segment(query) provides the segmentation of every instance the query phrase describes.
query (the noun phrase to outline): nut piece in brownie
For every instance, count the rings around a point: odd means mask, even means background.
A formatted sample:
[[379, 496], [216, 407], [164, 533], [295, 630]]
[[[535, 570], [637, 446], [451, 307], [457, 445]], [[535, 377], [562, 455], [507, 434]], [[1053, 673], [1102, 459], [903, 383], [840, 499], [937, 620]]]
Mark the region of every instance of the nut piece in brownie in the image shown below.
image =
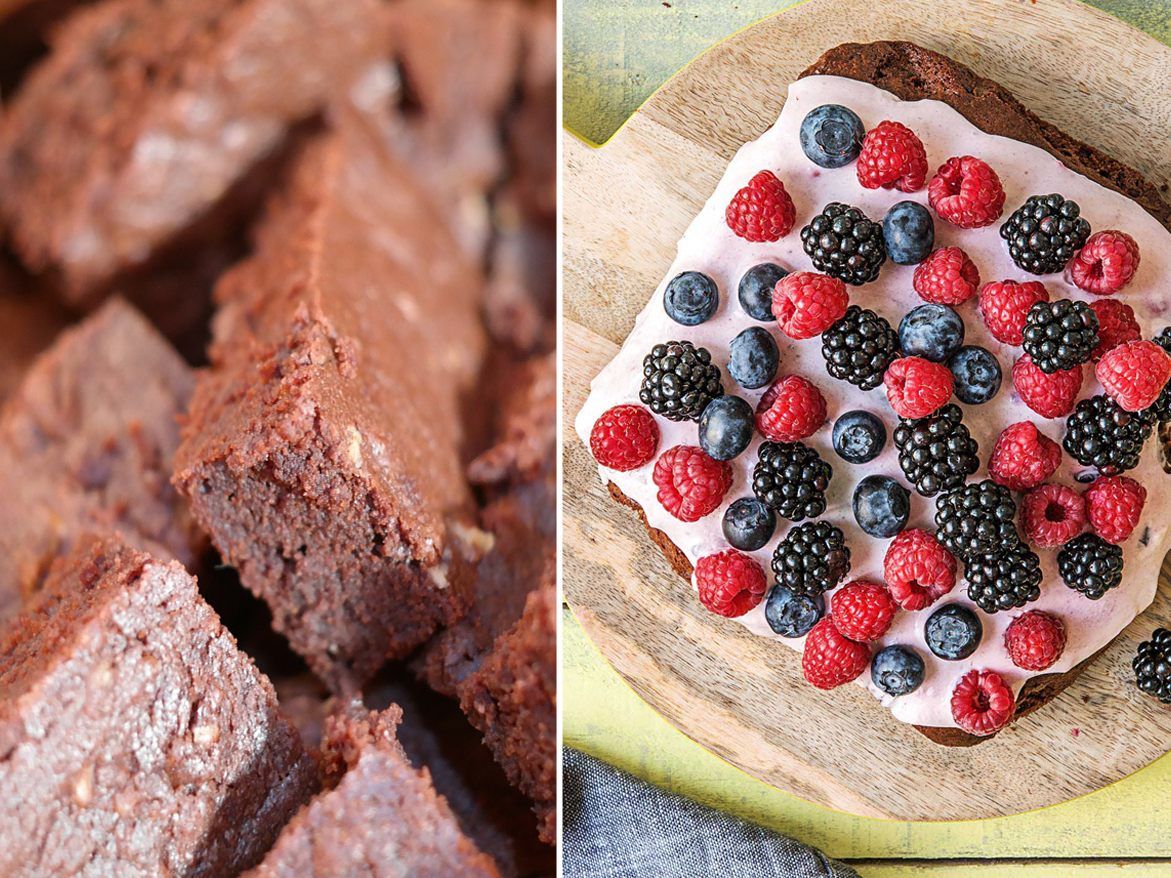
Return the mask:
[[39, 353], [51, 344], [57, 335], [68, 323], [68, 314], [52, 300], [46, 299], [36, 287], [0, 258], [0, 330], [3, 334], [3, 341], [0, 345], [0, 405], [15, 390], [24, 374]]
[[328, 776], [337, 783], [302, 809], [288, 824], [260, 866], [247, 873], [245, 878], [382, 878], [408, 875], [420, 878], [443, 878], [454, 875], [499, 878], [495, 865], [461, 831], [445, 800], [436, 794], [427, 771], [414, 769], [395, 736], [403, 714], [395, 705], [380, 713], [368, 713], [355, 704], [345, 713], [328, 718], [324, 751]]
[[331, 131], [307, 145], [258, 230], [255, 255], [229, 272], [217, 286], [218, 311], [209, 369], [199, 380], [176, 459], [175, 482], [226, 561], [236, 567], [244, 584], [269, 604], [276, 628], [336, 692], [360, 686], [388, 657], [401, 657], [467, 610], [474, 547], [464, 539], [473, 506], [459, 457], [463, 437], [460, 398], [476, 377], [485, 341], [479, 321], [480, 282], [407, 170], [392, 158], [375, 132], [354, 114], [342, 114]]
[[134, 547], [190, 565], [207, 544], [169, 480], [173, 454], [180, 440], [177, 420], [191, 393], [194, 378], [186, 365], [140, 314], [116, 298], [79, 325], [66, 331], [34, 364], [0, 413], [0, 618], [10, 615], [40, 584], [54, 558], [67, 551], [83, 533], [118, 533]]
[[54, 270], [70, 303], [89, 304], [122, 272], [147, 261], [177, 234], [209, 212], [253, 165], [280, 145], [291, 125], [317, 112], [333, 91], [344, 86], [386, 47], [378, 0], [104, 0], [73, 15], [54, 33], [50, 55], [28, 75], [0, 122], [0, 208], [19, 256], [36, 272]]
[[177, 875], [229, 878], [259, 861], [286, 821], [318, 788], [318, 767], [278, 709], [274, 691], [199, 595], [195, 580], [176, 562], [161, 562], [113, 540], [89, 542], [55, 564], [44, 589], [0, 638], [0, 874], [34, 876], [92, 875], [131, 878]]

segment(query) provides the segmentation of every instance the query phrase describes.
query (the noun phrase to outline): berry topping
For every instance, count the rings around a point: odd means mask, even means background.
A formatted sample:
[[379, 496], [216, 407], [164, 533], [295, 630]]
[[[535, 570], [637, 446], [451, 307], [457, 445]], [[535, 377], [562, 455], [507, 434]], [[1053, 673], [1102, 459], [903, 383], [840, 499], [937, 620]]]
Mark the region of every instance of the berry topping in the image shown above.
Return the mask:
[[766, 442], [759, 447], [759, 459], [753, 470], [752, 485], [755, 496], [787, 520], [798, 521], [819, 516], [826, 508], [825, 494], [832, 476], [832, 468], [821, 459], [814, 449], [800, 443]]
[[807, 438], [817, 431], [826, 420], [826, 400], [814, 384], [803, 377], [792, 375], [777, 380], [761, 397], [756, 410], [756, 427], [763, 436], [775, 442], [795, 442]]
[[1171, 631], [1164, 628], [1155, 629], [1150, 640], [1140, 643], [1132, 663], [1137, 685], [1139, 689], [1166, 704], [1171, 704]]
[[865, 580], [856, 580], [844, 585], [832, 595], [830, 603], [830, 617], [837, 628], [844, 636], [859, 642], [872, 642], [883, 636], [888, 630], [898, 607], [885, 587]]
[[1009, 280], [984, 284], [979, 293], [978, 310], [992, 336], [1004, 344], [1021, 345], [1029, 311], [1036, 303], [1049, 301], [1049, 292], [1039, 280], [1020, 283]]
[[881, 539], [893, 537], [905, 527], [910, 513], [910, 495], [908, 490], [894, 479], [887, 476], [874, 474], [866, 477], [859, 482], [854, 491], [852, 505], [855, 520], [863, 531], [870, 536]]
[[1035, 425], [1027, 420], [1007, 426], [999, 435], [991, 453], [988, 466], [989, 477], [997, 483], [1016, 491], [1025, 491], [1043, 483], [1057, 470], [1061, 459], [1061, 450], [1059, 445], [1039, 431]]
[[901, 201], [892, 206], [883, 219], [883, 234], [887, 252], [893, 263], [901, 265], [909, 265], [921, 263], [931, 252], [934, 242], [934, 222], [929, 211], [919, 203], [912, 201]]
[[639, 396], [641, 401], [656, 413], [672, 421], [697, 420], [709, 401], [723, 394], [719, 368], [711, 363], [710, 351], [686, 341], [669, 341], [654, 346], [643, 362], [643, 376]]
[[958, 313], [949, 306], [927, 303], [914, 308], [904, 316], [899, 325], [898, 336], [902, 352], [908, 356], [920, 356], [934, 362], [944, 362], [962, 345], [965, 332], [964, 324]]
[[977, 267], [962, 249], [953, 246], [935, 250], [916, 268], [913, 277], [913, 288], [923, 300], [930, 303], [948, 305], [957, 305], [975, 296], [980, 288], [980, 277]]
[[876, 279], [887, 255], [881, 224], [871, 220], [858, 209], [841, 203], [828, 203], [801, 231], [802, 245], [816, 269], [852, 285], [861, 285]]
[[937, 498], [935, 519], [938, 540], [962, 561], [984, 555], [992, 555], [1007, 551], [1020, 541], [1015, 526], [1016, 506], [1010, 490], [987, 479], [977, 483], [970, 483], [943, 494]]
[[731, 546], [744, 551], [756, 551], [765, 546], [772, 537], [776, 526], [776, 516], [768, 506], [756, 499], [744, 497], [737, 500], [731, 504], [725, 512], [722, 524], [723, 534]]
[[[1161, 423], [1171, 420], [1171, 382], [1169, 382], [1155, 402], [1148, 411], [1150, 417], [1155, 418]], [[1153, 338], [1153, 342], [1171, 354], [1171, 327], [1165, 327]]]
[[779, 363], [779, 353], [777, 343], [771, 334], [762, 327], [752, 326], [739, 333], [730, 343], [730, 356], [728, 366], [729, 375], [742, 387], [749, 389], [757, 389], [770, 383], [775, 377]]
[[774, 317], [772, 311], [773, 292], [778, 282], [790, 272], [773, 263], [765, 262], [748, 269], [741, 278], [738, 287], [738, 298], [741, 306], [748, 315], [757, 321], [772, 321]]
[[775, 585], [768, 594], [765, 606], [765, 618], [774, 633], [787, 638], [804, 637], [825, 614], [825, 603], [823, 597], [798, 594], [780, 585]]
[[626, 472], [643, 466], [652, 460], [659, 443], [660, 431], [652, 415], [643, 407], [631, 404], [625, 404], [610, 408], [596, 421], [591, 431], [590, 440], [591, 451], [598, 463], [615, 470]]
[[919, 529], [906, 529], [893, 539], [886, 552], [883, 569], [883, 577], [894, 598], [903, 609], [910, 611], [921, 610], [955, 588], [957, 565], [955, 558], [930, 532]]
[[1120, 543], [1128, 539], [1138, 524], [1147, 496], [1147, 489], [1134, 480], [1124, 476], [1104, 476], [1095, 480], [1084, 493], [1088, 519], [1095, 533], [1109, 542]]
[[1102, 475], [1113, 475], [1132, 469], [1138, 464], [1143, 446], [1153, 429], [1152, 418], [1148, 413], [1128, 413], [1107, 396], [1098, 395], [1079, 401], [1073, 412], [1067, 419], [1063, 448], [1081, 464], [1096, 467]]
[[1107, 542], [1095, 533], [1085, 533], [1068, 542], [1058, 553], [1057, 559], [1059, 572], [1065, 584], [1092, 600], [1099, 599], [1107, 592], [1121, 583], [1123, 567], [1122, 548]]
[[1062, 271], [1078, 250], [1084, 246], [1090, 234], [1090, 227], [1087, 221], [1080, 217], [1080, 208], [1075, 202], [1066, 200], [1059, 194], [1030, 196], [1009, 218], [1000, 228], [1000, 235], [1007, 243], [1010, 255], [1017, 266], [1030, 273], [1041, 275]]
[[1081, 534], [1086, 522], [1086, 504], [1084, 498], [1066, 485], [1044, 484], [1028, 492], [1021, 501], [1021, 526], [1027, 540], [1039, 548], [1058, 548]]
[[869, 647], [843, 636], [828, 617], [818, 622], [808, 634], [802, 656], [802, 668], [805, 679], [816, 688], [829, 690], [857, 679], [866, 669], [870, 661]]
[[734, 549], [729, 549], [699, 559], [695, 566], [695, 578], [701, 602], [711, 612], [730, 618], [740, 616], [759, 605], [767, 589], [767, 580], [764, 572], [758, 563], [748, 556]]
[[967, 596], [987, 613], [994, 614], [999, 611], [1021, 607], [1039, 598], [1042, 575], [1039, 558], [1033, 550], [1023, 543], [1017, 543], [1012, 549], [992, 555], [980, 555], [965, 562], [965, 577], [968, 582]]
[[907, 127], [895, 121], [883, 121], [869, 131], [865, 136], [858, 159], [857, 168], [858, 181], [865, 189], [896, 188], [903, 192], [913, 192], [922, 188], [926, 180], [928, 169], [925, 149], [919, 138]]
[[924, 626], [924, 637], [931, 652], [939, 658], [950, 661], [957, 661], [968, 657], [974, 653], [982, 640], [983, 630], [979, 617], [969, 608], [960, 604], [948, 604], [932, 612]]
[[795, 207], [783, 184], [771, 171], [762, 170], [753, 177], [747, 185], [738, 191], [726, 209], [726, 223], [737, 236], [754, 243], [773, 242], [788, 234], [795, 222]]
[[1047, 374], [1069, 369], [1087, 362], [1099, 342], [1097, 315], [1087, 303], [1065, 299], [1052, 302], [1038, 302], [1029, 309], [1022, 335], [1022, 347], [1039, 369]]
[[792, 527], [775, 549], [771, 564], [777, 584], [799, 594], [818, 596], [838, 585], [850, 570], [850, 551], [841, 530], [827, 522], [817, 521]]
[[975, 473], [979, 466], [978, 444], [962, 421], [963, 412], [956, 404], [947, 404], [934, 414], [918, 419], [901, 419], [894, 432], [894, 441], [899, 453], [900, 468], [921, 496], [929, 497], [963, 484], [967, 477]]
[[991, 352], [982, 347], [969, 345], [960, 348], [949, 359], [947, 364], [954, 377], [954, 394], [961, 402], [970, 405], [978, 405], [988, 402], [996, 396], [1002, 383], [1002, 372], [999, 362]]
[[719, 507], [732, 482], [732, 470], [728, 463], [714, 460], [697, 447], [680, 445], [672, 447], [663, 453], [654, 466], [653, 480], [658, 489], [658, 501], [673, 517], [686, 522], [694, 522], [709, 514]]
[[1114, 299], [1099, 299], [1089, 304], [1098, 318], [1098, 328], [1099, 343], [1090, 356], [1093, 362], [1099, 361], [1103, 355], [1115, 347], [1123, 343], [1141, 339], [1141, 329], [1130, 305]]
[[1027, 671], [1042, 671], [1051, 667], [1062, 656], [1066, 643], [1066, 633], [1064, 625], [1057, 617], [1039, 610], [1030, 610], [1015, 618], [1006, 629], [1004, 637], [1005, 648], [1015, 666]]
[[673, 278], [664, 290], [664, 308], [668, 316], [675, 322], [685, 326], [694, 326], [704, 323], [714, 315], [719, 303], [719, 292], [715, 281], [707, 275], [694, 271], [685, 271]]
[[842, 281], [829, 276], [810, 272], [796, 272], [785, 277], [779, 282], [773, 294], [772, 312], [780, 328], [790, 339], [801, 340], [817, 336], [823, 332], [846, 313], [849, 296]]
[[1012, 375], [1014, 388], [1021, 399], [1032, 411], [1045, 418], [1061, 417], [1070, 413], [1073, 409], [1083, 382], [1083, 370], [1081, 366], [1048, 374], [1037, 368], [1028, 354], [1019, 358], [1013, 366]]
[[988, 164], [979, 159], [969, 156], [949, 158], [931, 180], [928, 187], [929, 203], [940, 217], [961, 228], [966, 229], [985, 227], [997, 221], [1003, 213], [1005, 193], [997, 174]]
[[1070, 265], [1070, 274], [1075, 284], [1083, 290], [1098, 295], [1111, 295], [1123, 289], [1133, 278], [1137, 271], [1140, 261], [1140, 254], [1137, 242], [1126, 233], [1115, 230], [1108, 230], [1091, 235], [1085, 245], [1077, 254]]
[[754, 417], [751, 405], [740, 397], [725, 395], [714, 400], [705, 407], [698, 422], [698, 440], [701, 449], [715, 460], [724, 461], [734, 459], [747, 448], [753, 436]]
[[845, 461], [855, 464], [863, 464], [875, 459], [881, 452], [885, 444], [887, 436], [885, 427], [877, 417], [866, 411], [856, 410], [845, 413], [835, 421], [832, 432], [832, 443], [835, 451]]
[[858, 156], [866, 131], [861, 119], [851, 109], [838, 105], [828, 104], [817, 107], [805, 116], [800, 127], [799, 138], [803, 152], [814, 164], [824, 168], [840, 168], [855, 160]]
[[978, 669], [967, 672], [955, 687], [951, 700], [952, 716], [959, 727], [970, 734], [978, 736], [992, 735], [1007, 725], [1014, 715], [1016, 706], [1015, 697], [1012, 690], [997, 673]]
[[871, 677], [873, 684], [888, 695], [897, 696], [909, 694], [919, 688], [923, 681], [925, 673], [925, 667], [922, 658], [912, 649], [899, 645], [891, 645], [877, 652], [871, 661]]
[[1151, 341], [1140, 340], [1122, 343], [1103, 355], [1096, 368], [1096, 376], [1107, 394], [1123, 409], [1129, 412], [1137, 412], [1149, 407], [1157, 401], [1171, 376], [1171, 356], [1159, 345]]
[[951, 371], [945, 366], [917, 356], [899, 358], [891, 363], [884, 376], [887, 398], [895, 412], [903, 418], [922, 418], [936, 411], [946, 403], [952, 395], [954, 381]]
[[872, 390], [880, 384], [888, 366], [898, 355], [898, 344], [895, 332], [887, 321], [870, 310], [852, 304], [847, 309], [844, 316], [822, 334], [822, 352], [828, 373], [834, 378], [846, 381], [865, 390]]

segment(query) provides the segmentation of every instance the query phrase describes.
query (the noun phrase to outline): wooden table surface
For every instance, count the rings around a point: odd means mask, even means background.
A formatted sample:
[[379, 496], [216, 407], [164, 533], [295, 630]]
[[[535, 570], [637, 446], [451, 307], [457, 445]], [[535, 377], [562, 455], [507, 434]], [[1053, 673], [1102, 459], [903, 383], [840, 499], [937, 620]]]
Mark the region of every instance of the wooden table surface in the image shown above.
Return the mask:
[[[750, 778], [681, 735], [643, 703], [610, 668], [567, 611], [565, 628], [564, 727], [567, 742], [658, 784], [817, 844], [831, 855], [857, 862], [864, 876], [935, 875], [1029, 875], [1171, 875], [1171, 756], [1118, 784], [1078, 800], [1030, 814], [988, 821], [913, 824], [856, 818], [810, 804]], [[734, 5], [696, 0], [664, 4], [647, 0], [565, 0], [565, 126], [589, 141], [602, 142], [664, 78], [718, 38], [791, 3], [742, 1]], [[1171, 2], [1095, 2], [1099, 6], [1171, 44]]]

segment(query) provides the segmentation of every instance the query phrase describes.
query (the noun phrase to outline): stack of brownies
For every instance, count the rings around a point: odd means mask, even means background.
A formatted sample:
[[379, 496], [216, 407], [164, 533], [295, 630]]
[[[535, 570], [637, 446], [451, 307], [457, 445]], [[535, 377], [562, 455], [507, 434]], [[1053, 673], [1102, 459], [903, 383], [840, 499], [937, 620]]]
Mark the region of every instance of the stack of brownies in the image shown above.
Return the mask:
[[0, 874], [16, 876], [327, 876], [552, 874], [555, 833], [555, 8], [545, 0], [21, 0], [0, 6], [0, 646]]

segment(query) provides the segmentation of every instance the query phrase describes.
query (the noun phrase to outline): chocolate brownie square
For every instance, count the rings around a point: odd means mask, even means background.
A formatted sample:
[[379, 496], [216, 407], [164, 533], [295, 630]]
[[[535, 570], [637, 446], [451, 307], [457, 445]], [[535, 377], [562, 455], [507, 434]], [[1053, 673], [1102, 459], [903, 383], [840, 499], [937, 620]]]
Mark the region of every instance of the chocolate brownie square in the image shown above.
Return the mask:
[[178, 418], [192, 392], [193, 378], [189, 369], [143, 317], [122, 301], [115, 298], [79, 325], [68, 330], [35, 362], [0, 414], [0, 554], [0, 618], [11, 614], [41, 583], [51, 562], [87, 533], [119, 533], [131, 546], [191, 565], [207, 544], [169, 480], [173, 454], [179, 442]]
[[37, 355], [48, 346], [68, 323], [69, 315], [52, 300], [41, 294], [30, 281], [5, 262], [0, 259], [0, 327], [4, 336], [0, 346], [0, 405], [13, 392]]
[[500, 878], [493, 862], [462, 833], [445, 800], [436, 794], [427, 771], [415, 771], [394, 734], [402, 712], [393, 706], [380, 713], [367, 713], [356, 705], [349, 712], [328, 719], [324, 758], [336, 785], [313, 800], [292, 819], [260, 866], [246, 874], [245, 878], [389, 878], [408, 875], [418, 878], [444, 878], [455, 875]]
[[341, 113], [333, 130], [307, 145], [258, 230], [255, 255], [228, 273], [217, 286], [218, 311], [209, 370], [199, 378], [176, 461], [175, 482], [226, 561], [237, 568], [243, 583], [270, 605], [276, 628], [336, 692], [360, 686], [388, 657], [401, 657], [467, 610], [475, 548], [466, 536], [473, 509], [459, 454], [464, 438], [460, 402], [476, 377], [485, 341], [479, 319], [480, 280], [461, 258], [458, 247], [407, 169], [394, 160], [377, 134], [356, 114]]
[[56, 563], [43, 590], [0, 638], [0, 874], [35, 876], [82, 875], [146, 878], [163, 875], [227, 878], [258, 862], [285, 822], [319, 785], [317, 762], [304, 752], [297, 733], [279, 712], [273, 690], [200, 596], [195, 581], [177, 562], [162, 562], [113, 540], [91, 542]]

